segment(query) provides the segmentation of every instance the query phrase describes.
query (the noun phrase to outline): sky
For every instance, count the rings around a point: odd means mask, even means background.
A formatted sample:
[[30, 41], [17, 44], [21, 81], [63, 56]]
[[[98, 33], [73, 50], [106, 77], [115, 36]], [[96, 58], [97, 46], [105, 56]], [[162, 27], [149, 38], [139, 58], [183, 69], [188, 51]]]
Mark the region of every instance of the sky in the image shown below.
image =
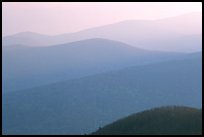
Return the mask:
[[202, 2], [2, 2], [2, 35], [5, 36], [27, 31], [51, 35], [55, 35], [59, 34], [76, 32], [85, 29], [103, 25], [108, 24], [114, 23], [126, 20], [154, 20], [176, 16], [188, 13], [197, 12], [202, 12]]

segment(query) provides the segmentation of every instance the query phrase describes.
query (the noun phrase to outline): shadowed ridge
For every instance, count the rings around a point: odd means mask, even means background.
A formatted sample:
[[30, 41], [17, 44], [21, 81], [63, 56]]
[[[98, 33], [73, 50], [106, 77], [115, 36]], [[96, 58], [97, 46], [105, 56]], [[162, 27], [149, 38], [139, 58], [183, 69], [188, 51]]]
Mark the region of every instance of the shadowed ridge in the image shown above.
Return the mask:
[[202, 111], [199, 109], [189, 107], [177, 106], [169, 106], [165, 107], [155, 108], [134, 114], [127, 117], [119, 120], [100, 129], [93, 133], [91, 134], [96, 135], [194, 135], [198, 134], [201, 135], [202, 133]]

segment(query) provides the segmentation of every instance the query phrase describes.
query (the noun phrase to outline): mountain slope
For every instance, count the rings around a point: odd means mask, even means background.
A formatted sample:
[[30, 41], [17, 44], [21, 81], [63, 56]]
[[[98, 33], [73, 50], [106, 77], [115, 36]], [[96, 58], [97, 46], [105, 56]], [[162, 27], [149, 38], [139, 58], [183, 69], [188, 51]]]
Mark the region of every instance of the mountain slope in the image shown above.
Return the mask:
[[141, 66], [135, 67], [131, 67], [121, 70], [90, 76], [68, 81], [61, 82], [36, 88], [29, 89], [16, 92], [4, 93], [2, 102], [3, 112], [3, 134], [79, 134], [90, 133], [94, 131], [98, 128], [133, 113], [158, 106], [175, 105], [181, 105], [202, 108], [202, 54], [195, 54], [186, 59]]
[[176, 107], [165, 107], [157, 108], [145, 111], [138, 113], [132, 115], [117, 121], [104, 127], [93, 133], [93, 135], [201, 135], [202, 133], [202, 110], [186, 107], [178, 107], [174, 106]]
[[98, 27], [80, 31], [75, 33], [71, 33], [53, 36], [49, 36], [34, 34], [29, 32], [17, 34], [12, 36], [8, 36], [3, 38], [3, 45], [18, 45], [39, 46], [45, 46], [54, 45], [87, 39], [94, 38], [98, 37], [101, 38], [109, 39], [123, 42], [133, 46], [139, 46], [140, 48], [149, 49], [171, 51], [189, 52], [202, 51], [202, 14], [198, 13], [197, 14], [193, 14], [188, 14], [170, 18], [166, 19], [151, 21], [153, 20], [130, 20]]
[[3, 85], [4, 91], [11, 91], [34, 87], [42, 85], [70, 79], [77, 78], [85, 76], [108, 71], [115, 70], [134, 65], [139, 65], [157, 62], [175, 58], [178, 56], [183, 55], [181, 54], [152, 51], [145, 50], [129, 46], [127, 44], [115, 41], [104, 39], [94, 38], [96, 39], [91, 39], [74, 42], [65, 44], [52, 46], [48, 47], [30, 47], [19, 45], [13, 46], [3, 47]]

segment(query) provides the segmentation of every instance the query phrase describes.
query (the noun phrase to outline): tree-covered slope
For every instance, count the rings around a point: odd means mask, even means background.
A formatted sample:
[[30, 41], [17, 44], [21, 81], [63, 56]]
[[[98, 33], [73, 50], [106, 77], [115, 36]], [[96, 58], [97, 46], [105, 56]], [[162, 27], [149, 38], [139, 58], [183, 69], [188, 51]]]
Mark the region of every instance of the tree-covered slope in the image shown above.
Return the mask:
[[174, 106], [170, 107], [165, 107], [157, 108], [145, 111], [131, 115], [125, 118], [119, 120], [100, 129], [93, 133], [95, 135], [193, 135], [202, 134], [202, 111], [198, 109], [187, 107], [183, 107]]

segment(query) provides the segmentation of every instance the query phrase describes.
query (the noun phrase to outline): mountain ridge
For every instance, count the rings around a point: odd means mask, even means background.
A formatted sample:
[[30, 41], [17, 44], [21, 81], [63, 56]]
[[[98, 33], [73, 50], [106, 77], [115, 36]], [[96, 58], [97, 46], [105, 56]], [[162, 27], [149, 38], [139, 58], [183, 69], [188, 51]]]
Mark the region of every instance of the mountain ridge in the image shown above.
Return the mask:
[[[158, 106], [175, 105], [179, 105], [193, 107], [202, 107], [202, 60], [201, 55], [192, 55], [194, 56], [180, 61], [168, 62], [155, 65], [131, 67], [120, 71], [105, 73], [68, 81], [53, 84], [25, 90], [21, 90], [17, 92], [8, 92], [3, 94], [4, 97], [2, 102], [3, 106], [3, 133], [10, 134], [79, 134], [90, 133], [96, 130], [99, 126], [104, 126], [116, 120], [129, 115], [130, 114]], [[28, 126], [32, 122], [32, 127]], [[15, 127], [11, 125], [17, 125]]]
[[[17, 46], [12, 46], [4, 47], [2, 51], [3, 59], [3, 79], [6, 80], [5, 85], [6, 83], [5, 89], [19, 90], [20, 86], [21, 88], [25, 87], [28, 88], [34, 85], [36, 86], [55, 82], [63, 80], [86, 76], [92, 74], [114, 70], [134, 65], [139, 65], [157, 62], [174, 59], [185, 54], [180, 53], [166, 52], [146, 50], [130, 46], [124, 43], [105, 39], [98, 38], [94, 39], [83, 40], [75, 42], [58, 45], [51, 46], [47, 47], [37, 47]], [[19, 76], [22, 79], [18, 79]]]
[[[114, 40], [123, 42], [129, 45], [138, 47], [145, 49], [151, 49], [171, 51], [176, 51], [193, 52], [196, 50], [202, 50], [201, 42], [202, 40], [201, 36], [202, 32], [200, 28], [203, 25], [196, 22], [185, 20], [180, 19], [179, 21], [172, 21], [176, 23], [171, 24], [171, 18], [170, 21], [161, 20], [157, 21], [124, 21], [117, 23], [101, 26], [83, 30], [78, 32], [58, 35], [52, 36], [37, 36], [33, 37], [31, 36], [27, 36], [19, 38], [16, 38], [16, 36], [3, 37], [3, 46], [10, 45], [21, 44], [31, 46], [45, 46], [54, 45], [76, 41], [88, 39], [96, 37]], [[188, 25], [185, 28], [182, 24]], [[194, 16], [198, 19], [199, 17]]]

